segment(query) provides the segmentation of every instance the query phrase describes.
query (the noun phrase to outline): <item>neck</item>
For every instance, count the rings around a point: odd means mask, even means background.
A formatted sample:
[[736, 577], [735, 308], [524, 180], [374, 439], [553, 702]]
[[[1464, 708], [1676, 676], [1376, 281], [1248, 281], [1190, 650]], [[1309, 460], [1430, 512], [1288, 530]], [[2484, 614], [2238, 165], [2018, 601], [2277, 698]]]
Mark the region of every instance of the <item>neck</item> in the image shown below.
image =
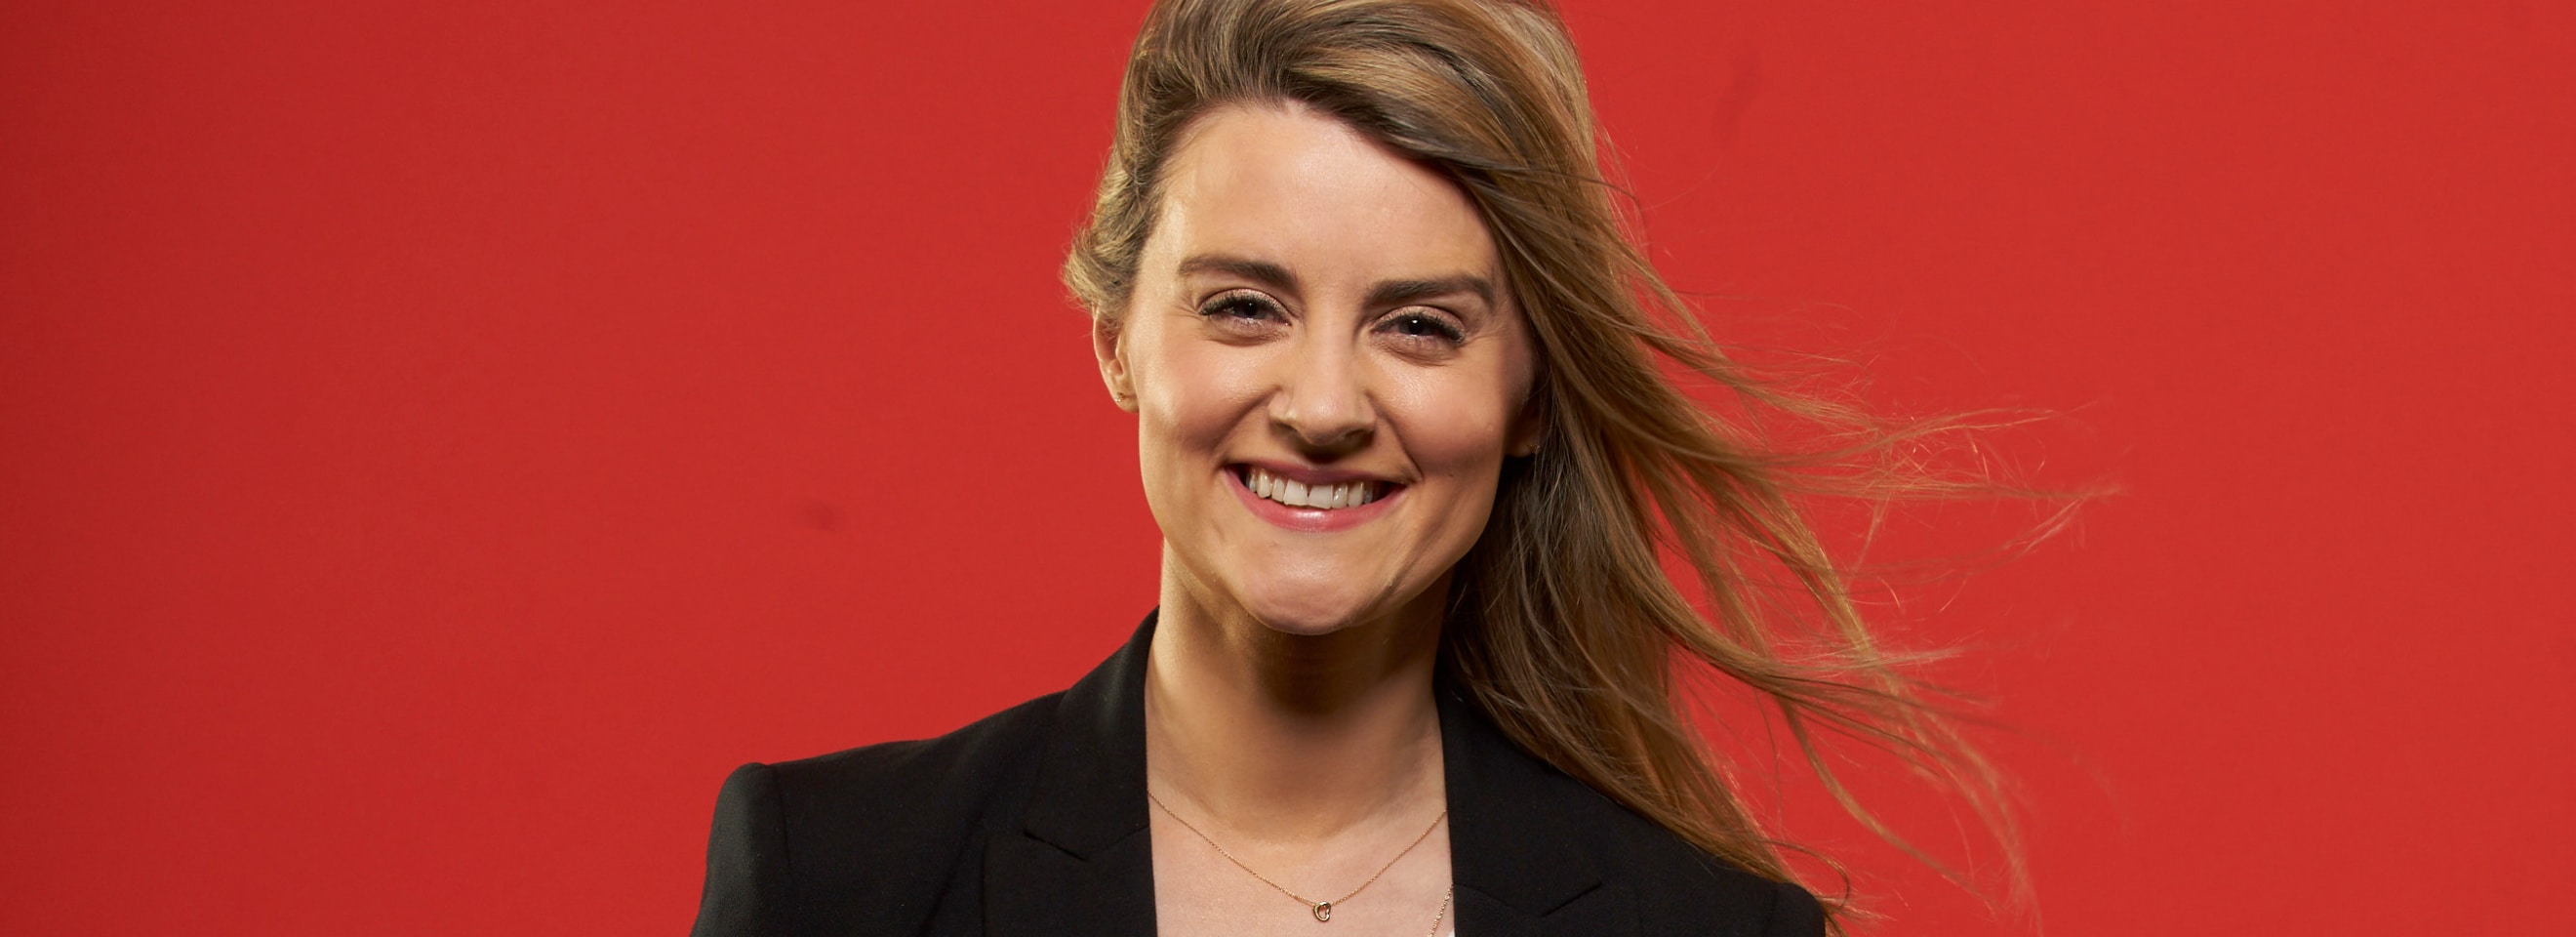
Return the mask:
[[1213, 609], [1175, 576], [1167, 561], [1161, 607], [1150, 653], [1145, 687], [1149, 776], [1158, 795], [1174, 807], [1190, 806], [1239, 833], [1273, 841], [1325, 839], [1360, 826], [1400, 819], [1423, 822], [1444, 799], [1440, 733], [1431, 689], [1446, 581], [1390, 615], [1311, 635], [1278, 632], [1236, 609]]

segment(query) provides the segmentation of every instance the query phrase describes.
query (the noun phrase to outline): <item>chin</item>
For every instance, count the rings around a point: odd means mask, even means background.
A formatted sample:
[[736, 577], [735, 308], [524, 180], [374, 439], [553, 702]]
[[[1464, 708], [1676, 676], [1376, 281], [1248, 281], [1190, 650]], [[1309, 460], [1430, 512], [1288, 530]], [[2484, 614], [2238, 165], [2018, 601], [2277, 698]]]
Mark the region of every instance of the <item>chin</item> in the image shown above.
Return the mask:
[[1273, 631], [1297, 636], [1319, 636], [1338, 632], [1365, 619], [1363, 611], [1344, 605], [1310, 602], [1248, 604], [1248, 610], [1254, 619]]
[[1244, 610], [1254, 619], [1273, 631], [1297, 636], [1319, 636], [1334, 633], [1369, 619], [1382, 611], [1372, 596], [1359, 596], [1313, 583], [1276, 582], [1253, 585], [1239, 593]]

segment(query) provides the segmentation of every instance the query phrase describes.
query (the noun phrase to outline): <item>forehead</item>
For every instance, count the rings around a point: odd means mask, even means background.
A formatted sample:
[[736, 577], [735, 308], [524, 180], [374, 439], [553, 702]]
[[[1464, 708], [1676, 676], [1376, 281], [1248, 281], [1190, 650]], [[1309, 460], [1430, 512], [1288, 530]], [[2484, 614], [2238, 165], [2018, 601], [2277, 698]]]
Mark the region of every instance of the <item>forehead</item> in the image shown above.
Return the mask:
[[1199, 121], [1168, 164], [1160, 216], [1147, 248], [1148, 261], [1168, 268], [1176, 257], [1213, 251], [1250, 257], [1290, 266], [1304, 280], [1353, 283], [1393, 277], [1440, 276], [1468, 273], [1494, 277], [1497, 261], [1492, 239], [1474, 205], [1455, 183], [1339, 122], [1297, 105], [1226, 106]]

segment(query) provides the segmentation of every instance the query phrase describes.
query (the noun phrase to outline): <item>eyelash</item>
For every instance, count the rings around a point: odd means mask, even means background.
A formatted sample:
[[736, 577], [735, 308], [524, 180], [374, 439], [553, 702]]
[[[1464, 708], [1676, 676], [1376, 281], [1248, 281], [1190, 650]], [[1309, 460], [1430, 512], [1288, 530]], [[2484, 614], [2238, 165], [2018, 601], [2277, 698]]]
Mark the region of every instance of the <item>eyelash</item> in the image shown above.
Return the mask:
[[[1262, 316], [1278, 316], [1280, 311], [1277, 305], [1256, 294], [1244, 292], [1235, 292], [1218, 295], [1207, 302], [1200, 309], [1201, 316], [1212, 318], [1256, 318]], [[1234, 316], [1231, 312], [1248, 309], [1257, 316]]]
[[[1282, 317], [1282, 311], [1277, 304], [1255, 293], [1235, 292], [1219, 295], [1206, 302], [1198, 312], [1204, 317], [1249, 320]], [[1409, 312], [1391, 318], [1377, 327], [1381, 330], [1395, 330], [1410, 326], [1425, 328], [1427, 332], [1411, 333], [1396, 331], [1392, 333], [1407, 339], [1435, 339], [1453, 346], [1463, 343], [1465, 336], [1458, 326], [1439, 317], [1420, 312]]]
[[1400, 315], [1383, 324], [1381, 328], [1398, 328], [1410, 323], [1418, 323], [1431, 331], [1427, 334], [1397, 332], [1408, 338], [1436, 338], [1452, 345], [1464, 343], [1464, 335], [1457, 326], [1443, 319], [1417, 312]]

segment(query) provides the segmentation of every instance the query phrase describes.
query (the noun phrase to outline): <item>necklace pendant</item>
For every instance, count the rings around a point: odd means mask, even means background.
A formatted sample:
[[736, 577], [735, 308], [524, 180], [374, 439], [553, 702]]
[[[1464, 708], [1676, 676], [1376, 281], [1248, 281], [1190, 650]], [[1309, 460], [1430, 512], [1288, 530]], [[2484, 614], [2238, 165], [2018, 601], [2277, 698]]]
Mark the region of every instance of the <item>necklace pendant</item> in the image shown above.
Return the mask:
[[1333, 910], [1331, 901], [1316, 903], [1313, 909], [1313, 915], [1318, 922], [1330, 922]]

